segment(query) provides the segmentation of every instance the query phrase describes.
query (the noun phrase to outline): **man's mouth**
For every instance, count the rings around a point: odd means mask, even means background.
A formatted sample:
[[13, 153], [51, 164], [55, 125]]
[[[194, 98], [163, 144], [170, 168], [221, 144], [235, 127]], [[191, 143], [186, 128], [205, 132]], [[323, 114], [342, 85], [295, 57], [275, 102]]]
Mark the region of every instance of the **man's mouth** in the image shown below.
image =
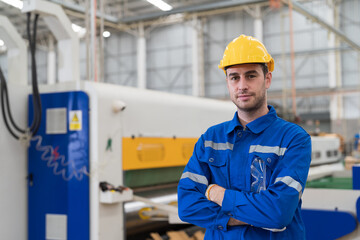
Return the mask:
[[250, 99], [252, 95], [250, 94], [239, 94], [241, 95], [237, 95], [237, 98], [243, 101], [246, 101]]

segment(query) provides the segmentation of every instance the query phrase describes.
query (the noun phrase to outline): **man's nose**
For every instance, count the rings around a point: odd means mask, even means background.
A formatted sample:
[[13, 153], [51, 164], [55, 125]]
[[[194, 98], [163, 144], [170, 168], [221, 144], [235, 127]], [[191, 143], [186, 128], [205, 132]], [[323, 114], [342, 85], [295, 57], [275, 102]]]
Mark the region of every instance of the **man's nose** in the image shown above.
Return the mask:
[[240, 91], [243, 91], [248, 89], [248, 87], [246, 81], [245, 82], [242, 76], [241, 78], [238, 82], [238, 86], [237, 86]]

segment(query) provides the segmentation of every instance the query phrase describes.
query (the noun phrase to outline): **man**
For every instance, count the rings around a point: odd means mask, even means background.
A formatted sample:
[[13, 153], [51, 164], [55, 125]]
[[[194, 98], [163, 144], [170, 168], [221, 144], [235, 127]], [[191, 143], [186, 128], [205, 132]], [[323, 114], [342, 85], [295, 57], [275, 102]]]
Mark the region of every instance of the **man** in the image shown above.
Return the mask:
[[178, 185], [178, 196], [179, 216], [184, 221], [206, 228], [205, 239], [305, 239], [305, 231], [301, 216], [301, 198], [305, 185], [311, 159], [311, 142], [310, 137], [302, 128], [295, 124], [287, 122], [277, 116], [273, 107], [267, 104], [267, 90], [270, 86], [274, 67], [274, 61], [262, 43], [256, 39], [249, 36], [241, 35], [228, 45], [219, 66], [225, 72], [227, 85], [231, 99], [238, 109], [232, 120], [209, 128], [199, 139], [195, 146], [193, 154], [184, 170]]

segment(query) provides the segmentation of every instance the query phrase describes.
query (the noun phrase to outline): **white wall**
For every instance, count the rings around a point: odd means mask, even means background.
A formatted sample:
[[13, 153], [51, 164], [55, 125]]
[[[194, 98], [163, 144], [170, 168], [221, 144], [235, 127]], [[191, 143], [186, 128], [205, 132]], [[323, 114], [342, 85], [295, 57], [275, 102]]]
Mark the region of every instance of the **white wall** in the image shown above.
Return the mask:
[[[17, 239], [21, 240], [27, 238], [27, 179], [27, 148], [22, 145], [12, 137], [6, 128], [1, 115], [0, 120], [0, 144], [1, 148], [0, 159], [0, 190], [1, 194], [0, 201], [0, 239]], [[13, 114], [14, 120], [20, 128], [25, 128], [27, 121], [27, 92], [24, 87], [9, 85], [8, 86], [11, 104], [11, 109]]]
[[[104, 65], [105, 71], [105, 82], [113, 83], [122, 85], [127, 86], [137, 86], [137, 72], [136, 68], [137, 64], [136, 59], [136, 50], [137, 42], [135, 37], [126, 33], [117, 33], [108, 38], [105, 42], [105, 61]], [[84, 45], [80, 54], [83, 64], [86, 59], [82, 57], [85, 56], [85, 51]], [[81, 76], [85, 76], [83, 69], [81, 69]], [[80, 79], [86, 79], [85, 77]]]

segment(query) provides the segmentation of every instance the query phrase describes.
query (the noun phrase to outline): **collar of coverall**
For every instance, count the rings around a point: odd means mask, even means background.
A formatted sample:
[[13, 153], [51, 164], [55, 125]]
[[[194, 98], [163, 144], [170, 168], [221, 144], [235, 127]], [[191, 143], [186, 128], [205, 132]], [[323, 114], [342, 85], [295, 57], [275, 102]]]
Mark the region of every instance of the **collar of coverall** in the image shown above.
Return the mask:
[[[252, 132], [256, 134], [260, 133], [261, 132], [271, 125], [273, 121], [277, 118], [277, 115], [275, 110], [273, 106], [269, 105], [268, 106], [269, 112], [265, 115], [261, 117], [260, 117], [253, 121], [247, 124], [246, 127], [247, 128]], [[226, 132], [229, 134], [230, 133], [236, 129], [234, 128], [238, 128], [242, 129], [243, 128], [239, 121], [238, 116], [236, 111], [234, 117], [232, 120], [231, 120]]]

